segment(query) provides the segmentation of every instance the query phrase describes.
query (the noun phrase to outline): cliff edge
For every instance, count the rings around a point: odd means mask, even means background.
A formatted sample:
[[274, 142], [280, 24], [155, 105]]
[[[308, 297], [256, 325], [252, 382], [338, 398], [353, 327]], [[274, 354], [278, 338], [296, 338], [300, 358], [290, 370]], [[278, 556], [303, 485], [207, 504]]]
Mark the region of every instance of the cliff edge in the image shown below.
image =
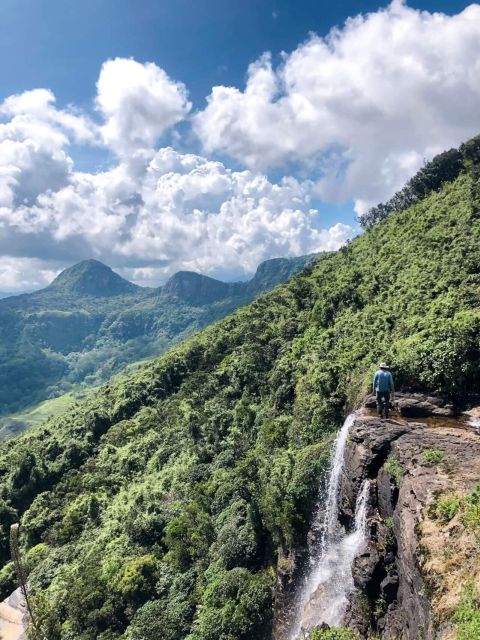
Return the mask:
[[352, 526], [357, 496], [364, 479], [370, 479], [367, 527], [367, 546], [355, 559], [352, 568], [356, 590], [351, 596], [345, 623], [364, 639], [372, 635], [401, 640], [444, 640], [456, 638], [458, 617], [457, 612], [468, 589], [480, 590], [480, 549], [478, 540], [480, 521], [480, 498], [477, 484], [480, 478], [480, 438], [466, 424], [454, 420], [430, 419], [423, 422], [408, 422], [404, 420], [382, 420], [367, 414], [359, 414], [351, 428], [345, 454], [345, 466], [341, 483], [339, 520], [348, 528]]

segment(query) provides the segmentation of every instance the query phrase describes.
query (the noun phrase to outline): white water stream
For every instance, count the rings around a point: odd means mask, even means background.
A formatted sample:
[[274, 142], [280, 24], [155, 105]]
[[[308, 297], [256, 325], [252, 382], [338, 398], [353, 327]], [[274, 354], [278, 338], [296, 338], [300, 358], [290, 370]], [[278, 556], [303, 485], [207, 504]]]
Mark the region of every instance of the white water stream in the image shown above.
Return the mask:
[[331, 626], [341, 626], [348, 602], [348, 597], [355, 588], [352, 573], [352, 564], [355, 557], [361, 550], [365, 543], [368, 500], [370, 485], [368, 479], [363, 483], [357, 499], [354, 527], [352, 532], [346, 533], [338, 521], [339, 509], [339, 492], [344, 464], [344, 456], [349, 430], [355, 420], [356, 414], [351, 414], [347, 418], [334, 443], [328, 476], [326, 491], [320, 498], [310, 537], [310, 569], [299, 596], [297, 614], [290, 639], [295, 640], [322, 623], [326, 623]]

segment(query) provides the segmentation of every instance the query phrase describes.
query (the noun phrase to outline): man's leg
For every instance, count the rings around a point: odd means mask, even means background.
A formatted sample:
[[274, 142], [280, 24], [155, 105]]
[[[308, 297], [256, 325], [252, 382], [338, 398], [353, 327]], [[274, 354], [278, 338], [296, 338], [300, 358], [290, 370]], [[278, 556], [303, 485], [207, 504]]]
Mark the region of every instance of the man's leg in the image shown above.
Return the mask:
[[382, 400], [382, 392], [377, 391], [376, 394], [376, 399], [377, 411], [380, 417], [382, 416], [382, 408], [381, 404]]
[[383, 404], [385, 403], [387, 407], [387, 412], [388, 410], [388, 405], [390, 397], [390, 393], [387, 391], [380, 391], [382, 392], [377, 392], [376, 396], [377, 398], [377, 410], [380, 417], [383, 417]]
[[384, 392], [384, 398], [385, 412], [385, 416], [387, 419], [389, 415], [390, 405], [390, 393], [391, 392], [388, 391]]

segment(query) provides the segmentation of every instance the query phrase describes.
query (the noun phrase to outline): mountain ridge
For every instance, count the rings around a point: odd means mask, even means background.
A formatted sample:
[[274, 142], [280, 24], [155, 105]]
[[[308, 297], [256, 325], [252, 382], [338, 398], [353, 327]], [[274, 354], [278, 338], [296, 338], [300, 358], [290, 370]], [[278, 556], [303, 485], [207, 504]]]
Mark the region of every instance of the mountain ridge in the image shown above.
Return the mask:
[[[199, 274], [183, 272], [175, 275], [162, 287], [155, 289], [130, 283], [98, 260], [86, 260], [65, 269], [46, 287], [31, 293], [9, 297], [0, 301], [0, 414], [6, 415], [81, 387], [97, 385], [133, 362], [159, 354], [171, 345], [239, 307], [252, 301], [256, 296], [301, 270], [314, 256], [303, 256], [298, 258], [266, 261], [249, 282], [225, 283]], [[13, 432], [19, 427], [18, 420], [12, 418], [15, 422]]]

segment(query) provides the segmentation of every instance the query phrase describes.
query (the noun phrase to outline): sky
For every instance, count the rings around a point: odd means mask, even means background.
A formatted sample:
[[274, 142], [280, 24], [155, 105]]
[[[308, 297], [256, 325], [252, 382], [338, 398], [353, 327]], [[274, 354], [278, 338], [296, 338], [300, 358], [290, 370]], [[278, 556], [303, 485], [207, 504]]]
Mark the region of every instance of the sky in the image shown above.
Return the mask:
[[248, 277], [263, 259], [336, 249], [359, 232], [358, 216], [402, 187], [426, 160], [480, 132], [480, 5], [455, 1], [379, 2], [276, 0], [0, 0], [0, 291], [15, 292], [43, 287], [64, 267], [89, 257], [102, 260], [124, 276], [140, 284], [156, 286], [182, 268], [229, 280]]

